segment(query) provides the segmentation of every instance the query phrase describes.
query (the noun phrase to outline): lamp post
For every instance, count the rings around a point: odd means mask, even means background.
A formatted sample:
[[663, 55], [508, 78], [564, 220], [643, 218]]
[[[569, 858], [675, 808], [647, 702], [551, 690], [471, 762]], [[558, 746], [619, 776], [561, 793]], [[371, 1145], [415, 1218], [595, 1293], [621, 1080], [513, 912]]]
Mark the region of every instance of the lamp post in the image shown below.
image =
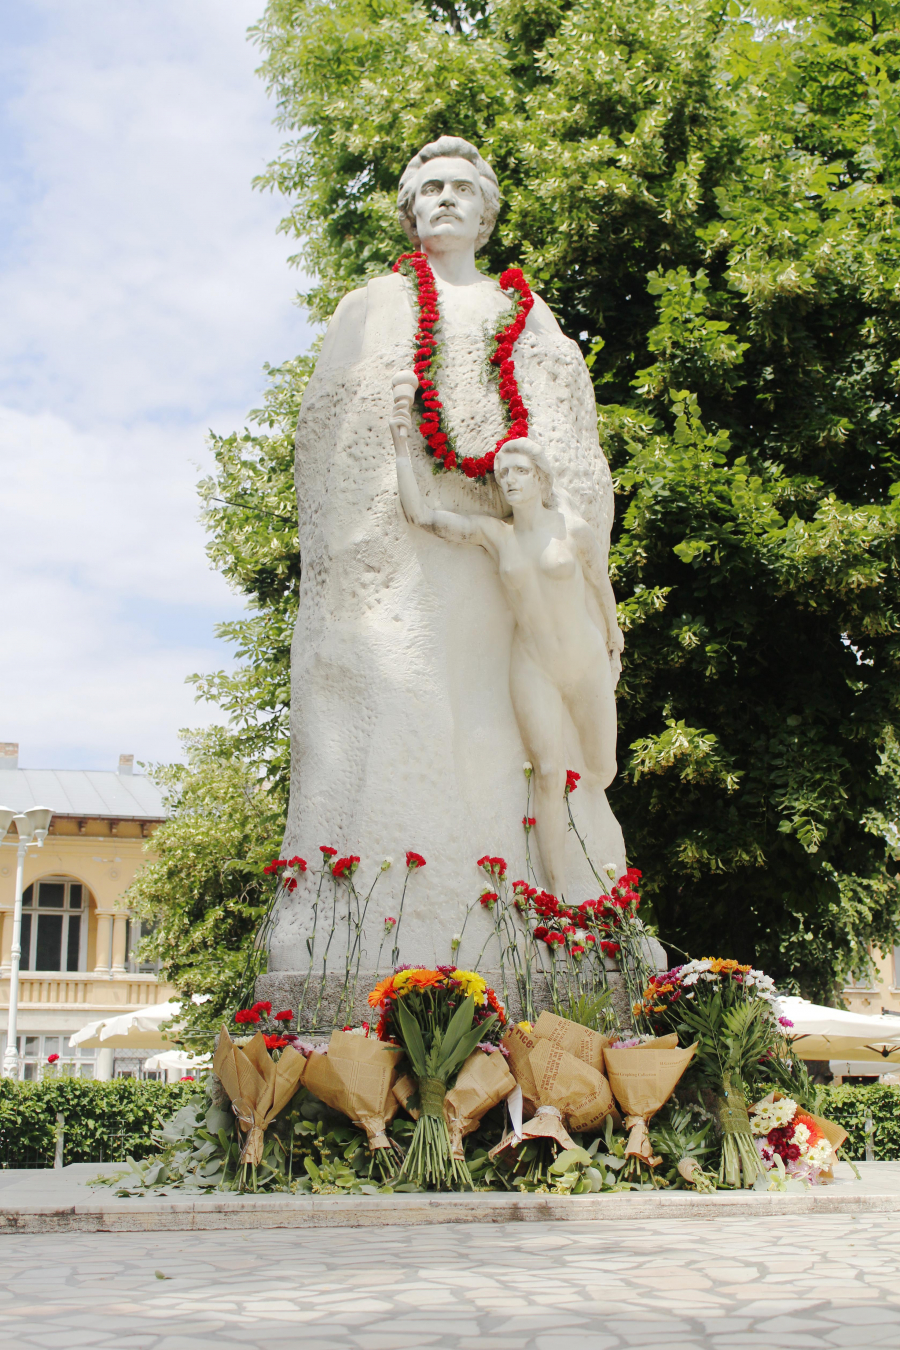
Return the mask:
[[20, 815], [7, 808], [0, 808], [0, 837], [6, 833], [11, 823], [15, 823], [18, 832], [16, 884], [10, 967], [10, 987], [6, 1051], [3, 1058], [2, 1077], [19, 1078], [19, 1063], [17, 1032], [24, 869], [26, 851], [29, 846], [41, 847], [49, 829], [52, 813], [49, 808], [34, 807]]

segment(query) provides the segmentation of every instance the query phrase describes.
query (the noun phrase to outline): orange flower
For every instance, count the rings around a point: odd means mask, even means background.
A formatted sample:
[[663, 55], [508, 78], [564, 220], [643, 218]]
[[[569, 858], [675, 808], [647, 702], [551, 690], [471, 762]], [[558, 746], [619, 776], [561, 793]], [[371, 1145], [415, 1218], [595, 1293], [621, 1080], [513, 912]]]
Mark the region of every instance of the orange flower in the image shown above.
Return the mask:
[[438, 970], [421, 970], [411, 972], [409, 978], [409, 986], [413, 988], [423, 989], [444, 983], [444, 977]]
[[384, 999], [393, 993], [393, 986], [394, 976], [392, 975], [379, 983], [375, 987], [368, 996], [368, 1002], [371, 1007], [375, 1008], [379, 1007]]
[[793, 1124], [803, 1123], [808, 1130], [810, 1135], [809, 1142], [809, 1147], [813, 1147], [819, 1143], [824, 1137], [821, 1129], [810, 1116], [802, 1112], [798, 1111], [795, 1115]]

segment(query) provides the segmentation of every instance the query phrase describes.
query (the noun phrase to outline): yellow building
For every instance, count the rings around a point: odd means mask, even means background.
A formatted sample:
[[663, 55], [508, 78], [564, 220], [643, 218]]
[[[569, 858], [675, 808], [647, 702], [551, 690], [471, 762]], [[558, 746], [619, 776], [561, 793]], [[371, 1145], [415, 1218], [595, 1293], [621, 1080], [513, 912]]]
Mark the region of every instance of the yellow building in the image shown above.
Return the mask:
[[872, 952], [870, 969], [865, 976], [855, 980], [843, 990], [844, 1001], [850, 1011], [870, 1015], [883, 1013], [900, 1015], [900, 947], [895, 947], [890, 955], [884, 956], [879, 952]]
[[[49, 807], [54, 814], [43, 847], [28, 847], [25, 861], [18, 1028], [19, 1049], [25, 1078], [37, 1078], [51, 1053], [59, 1055], [61, 1071], [85, 1077], [109, 1078], [125, 1074], [141, 1075], [145, 1055], [113, 1050], [90, 1051], [70, 1046], [69, 1037], [90, 1021], [167, 1000], [175, 991], [158, 980], [156, 968], [138, 962], [139, 925], [121, 899], [144, 860], [143, 844], [165, 817], [160, 792], [148, 777], [133, 773], [133, 756], [121, 755], [118, 771], [32, 770], [18, 768], [18, 745], [0, 742], [0, 805], [21, 813], [35, 806]], [[8, 1017], [17, 835], [13, 826], [0, 846], [0, 1057], [5, 1046]]]

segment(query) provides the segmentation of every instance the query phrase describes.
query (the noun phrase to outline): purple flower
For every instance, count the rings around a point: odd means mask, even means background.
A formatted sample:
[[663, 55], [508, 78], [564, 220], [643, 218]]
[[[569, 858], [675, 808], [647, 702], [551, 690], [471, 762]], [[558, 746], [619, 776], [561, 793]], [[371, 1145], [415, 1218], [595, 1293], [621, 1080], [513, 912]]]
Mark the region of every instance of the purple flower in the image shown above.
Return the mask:
[[793, 1021], [783, 1016], [779, 1016], [778, 1021], [780, 1025], [786, 1028], [792, 1028], [794, 1025]]

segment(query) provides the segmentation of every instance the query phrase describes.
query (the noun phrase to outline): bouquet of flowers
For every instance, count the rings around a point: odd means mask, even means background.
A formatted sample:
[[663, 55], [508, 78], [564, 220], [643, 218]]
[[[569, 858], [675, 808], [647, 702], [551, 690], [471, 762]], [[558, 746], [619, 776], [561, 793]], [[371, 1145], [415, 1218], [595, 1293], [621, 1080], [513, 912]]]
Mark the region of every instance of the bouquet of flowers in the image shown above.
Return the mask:
[[[449, 1132], [453, 1157], [459, 1160], [464, 1158], [463, 1138], [474, 1130], [488, 1111], [506, 1099], [515, 1090], [516, 1082], [506, 1063], [506, 1052], [488, 1042], [481, 1042], [462, 1066], [453, 1085], [444, 1096], [443, 1109]], [[412, 1104], [416, 1095], [416, 1084], [412, 1078], [405, 1076], [394, 1085], [393, 1092], [396, 1099], [417, 1120], [419, 1109]]]
[[719, 1180], [722, 1185], [752, 1187], [763, 1169], [750, 1127], [745, 1085], [758, 1075], [758, 1064], [776, 1054], [783, 1039], [777, 1017], [774, 982], [765, 974], [733, 960], [709, 959], [695, 960], [649, 979], [641, 1001], [634, 1005], [634, 1017], [662, 1034], [672, 1031], [697, 1043], [695, 1061], [700, 1082], [713, 1096], [722, 1142]]
[[390, 1150], [391, 1144], [385, 1129], [397, 1110], [397, 1102], [392, 1091], [396, 1079], [399, 1050], [365, 1034], [346, 1029], [333, 1031], [327, 1053], [309, 1055], [303, 1085], [321, 1101], [348, 1116], [351, 1121], [365, 1130], [370, 1151]]
[[265, 1130], [296, 1092], [304, 1073], [307, 1061], [293, 1046], [275, 1047], [278, 1057], [274, 1059], [262, 1032], [257, 1032], [246, 1045], [240, 1046], [233, 1041], [227, 1029], [223, 1025], [213, 1060], [213, 1070], [231, 1101], [233, 1110], [247, 1137], [241, 1153], [241, 1163], [256, 1168], [262, 1158]]
[[544, 1010], [533, 1027], [521, 1023], [509, 1029], [502, 1044], [508, 1050], [512, 1072], [522, 1093], [518, 1104], [510, 1098], [511, 1129], [490, 1152], [489, 1158], [505, 1158], [518, 1174], [533, 1182], [545, 1178], [558, 1150], [570, 1150], [577, 1147], [568, 1130], [598, 1132], [607, 1116], [616, 1113], [612, 1093], [602, 1068], [606, 1036]]
[[417, 1085], [418, 1100], [410, 1103], [420, 1111], [415, 1131], [399, 1177], [421, 1186], [457, 1188], [473, 1184], [464, 1160], [454, 1157], [443, 1104], [449, 1086], [479, 1042], [486, 1042], [495, 1025], [506, 1023], [504, 1008], [480, 975], [448, 965], [433, 969], [399, 967], [392, 976], [379, 983], [369, 996], [369, 1005], [380, 1010], [378, 1037], [402, 1045]]
[[777, 1092], [773, 1092], [751, 1107], [750, 1125], [763, 1166], [767, 1172], [778, 1172], [811, 1184], [817, 1184], [823, 1176], [830, 1173], [836, 1159], [836, 1151], [847, 1138], [846, 1131], [833, 1123], [800, 1109], [796, 1101]]
[[669, 1098], [694, 1055], [697, 1046], [679, 1050], [676, 1035], [672, 1034], [660, 1038], [634, 1043], [620, 1043], [604, 1048], [605, 1066], [614, 1097], [625, 1114], [625, 1124], [629, 1134], [626, 1150], [625, 1179], [638, 1178], [642, 1167], [649, 1168], [652, 1181], [654, 1169], [662, 1162], [662, 1158], [654, 1154], [649, 1135], [649, 1122]]

